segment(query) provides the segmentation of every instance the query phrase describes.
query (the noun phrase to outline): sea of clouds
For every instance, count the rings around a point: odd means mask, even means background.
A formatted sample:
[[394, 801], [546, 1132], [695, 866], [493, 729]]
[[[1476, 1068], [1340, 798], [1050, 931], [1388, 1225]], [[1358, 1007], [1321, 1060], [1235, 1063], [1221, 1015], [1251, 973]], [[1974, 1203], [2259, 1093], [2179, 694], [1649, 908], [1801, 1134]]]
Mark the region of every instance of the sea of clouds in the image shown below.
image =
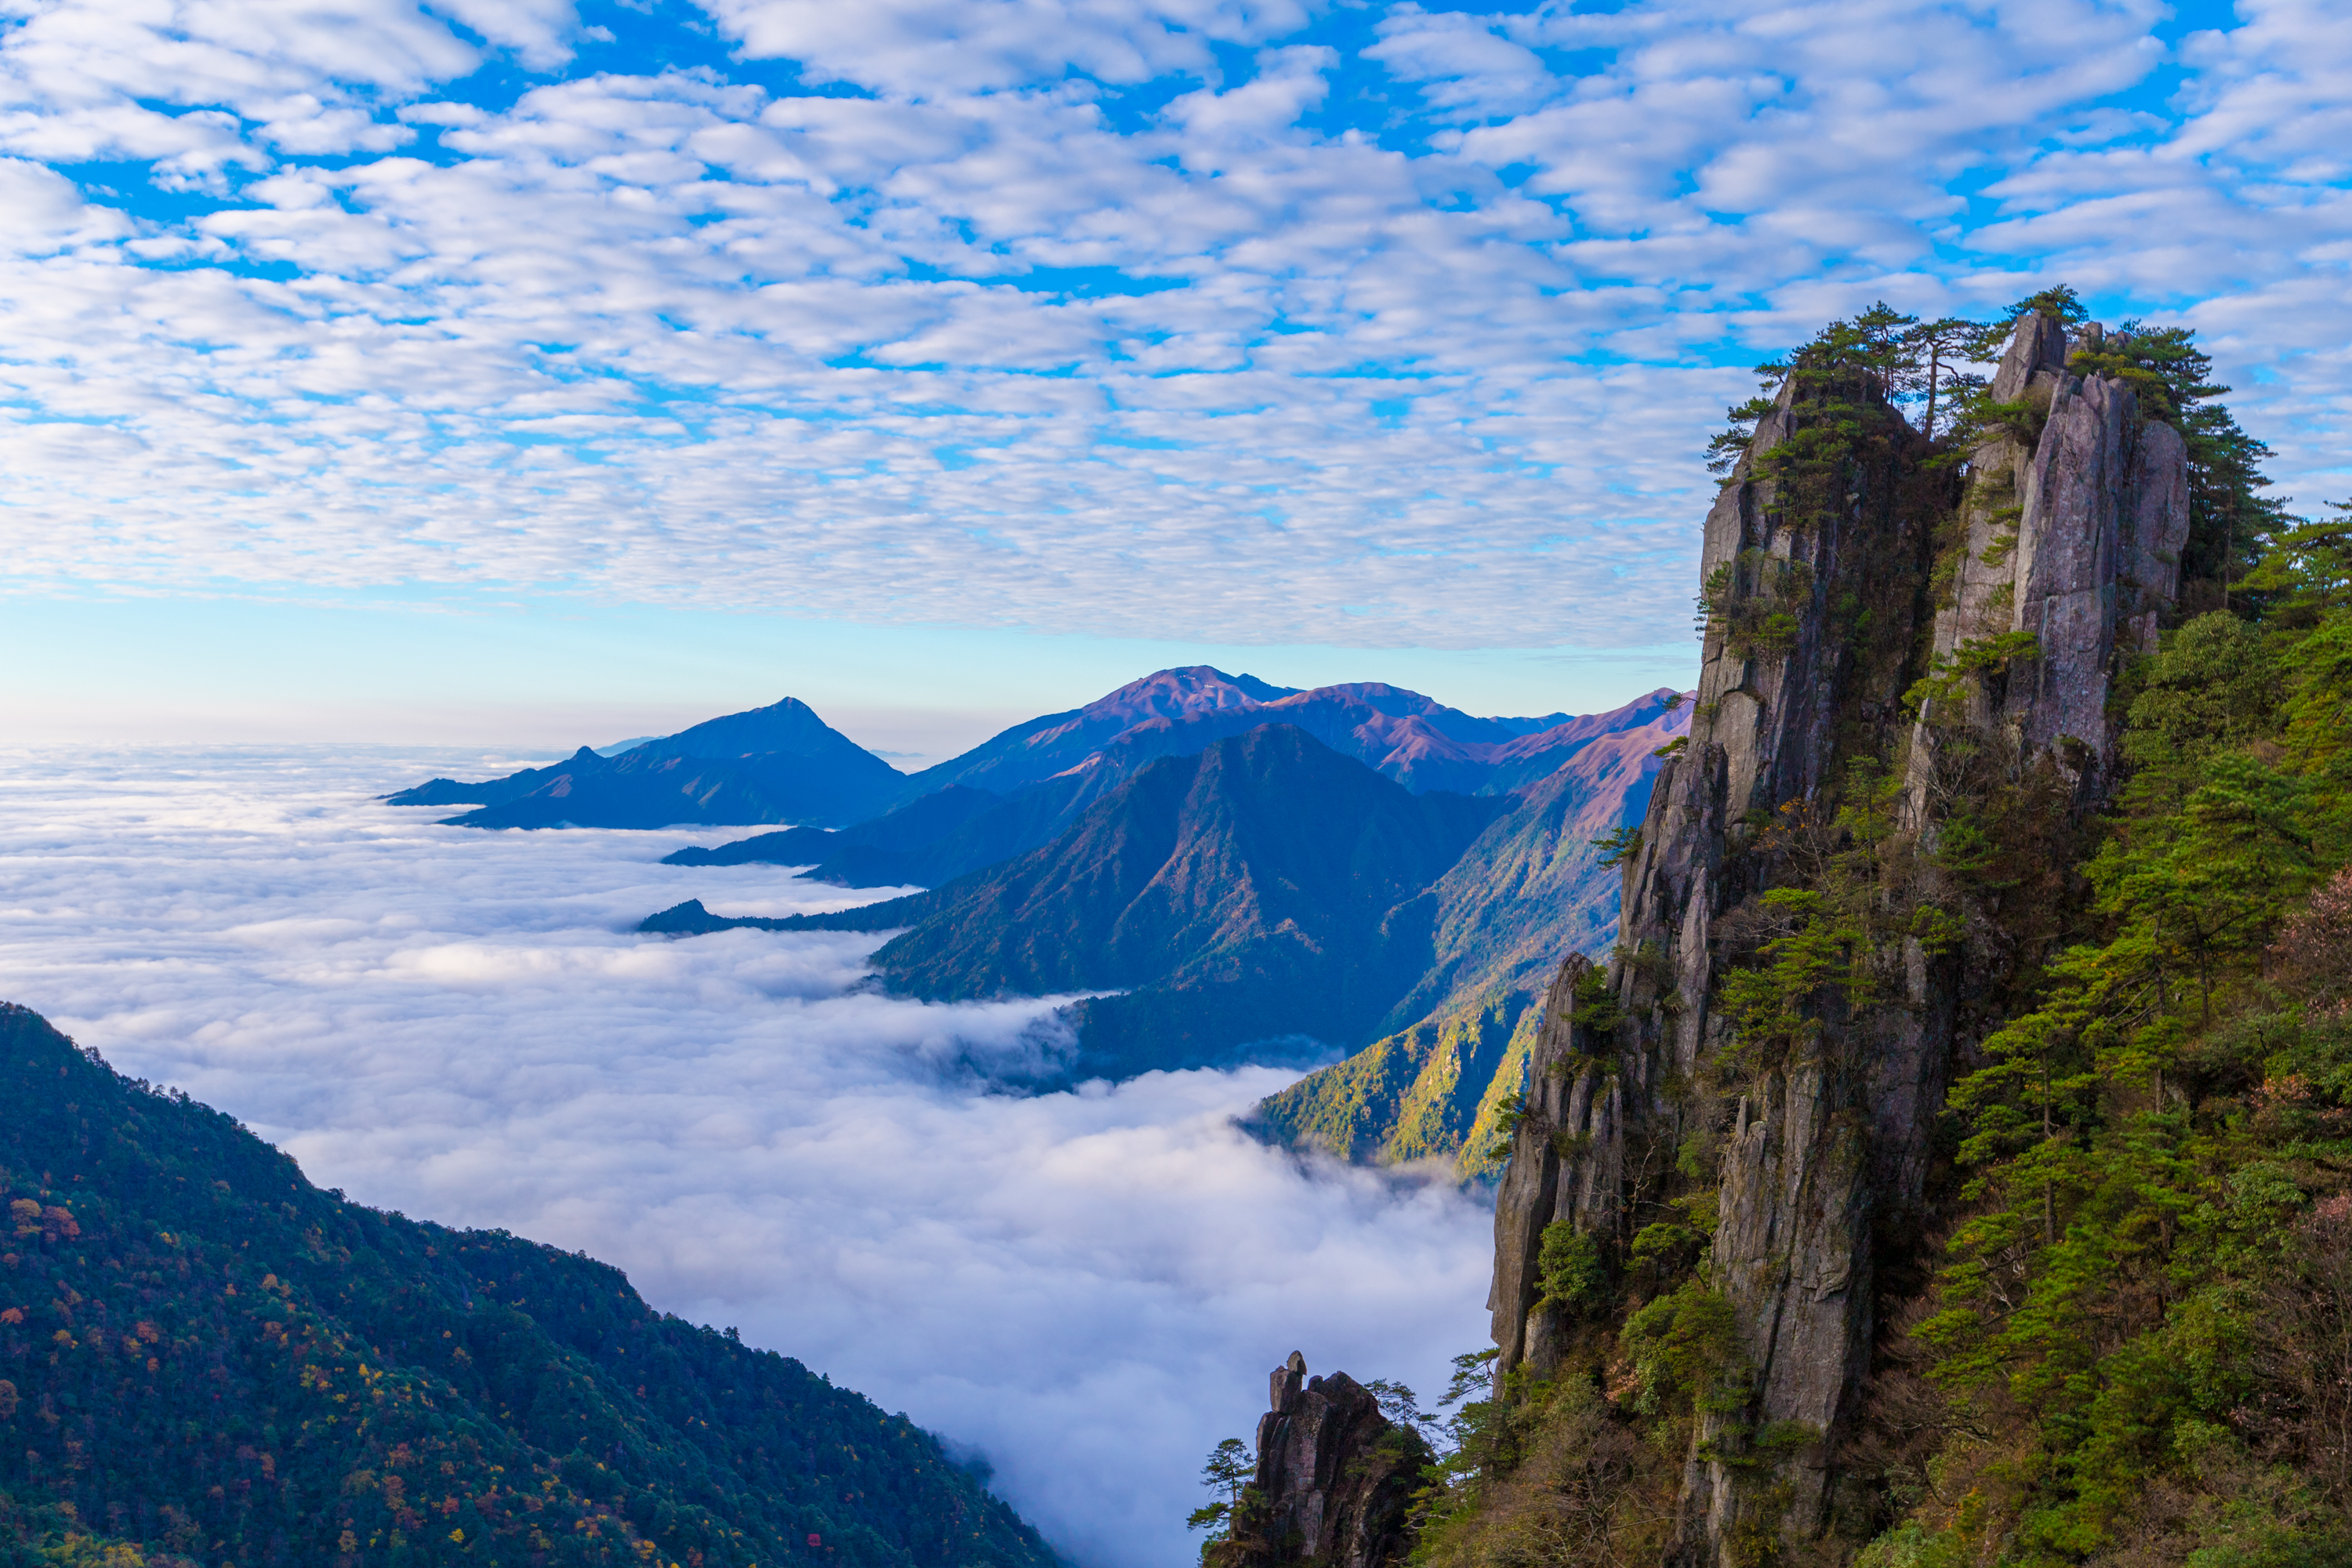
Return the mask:
[[212, 584], [253, 593], [483, 584], [856, 619], [1160, 637], [1448, 647], [1647, 645], [1682, 617], [1708, 482], [1699, 455], [1722, 407], [1753, 389], [1745, 366], [1881, 296], [1909, 310], [1982, 314], [2063, 278], [2101, 304], [2197, 327], [2299, 505], [2342, 494], [2352, 380], [2352, 36], [2336, 0], [1808, 0], [1478, 6], [1296, 0], [5, 0], [0, 5], [0, 384], [14, 572], [58, 589]]
[[987, 1458], [999, 1489], [1084, 1565], [1170, 1568], [1193, 1556], [1181, 1519], [1197, 1501], [1201, 1457], [1219, 1437], [1252, 1435], [1269, 1368], [1295, 1348], [1315, 1367], [1440, 1386], [1450, 1356], [1483, 1344], [1489, 1236], [1484, 1206], [1447, 1186], [1300, 1161], [1243, 1138], [1230, 1118], [1296, 1075], [1269, 1069], [1177, 1073], [1026, 1097], [989, 1088], [985, 1075], [1054, 1048], [1047, 1003], [925, 1006], [867, 988], [869, 935], [737, 932], [677, 942], [633, 934], [643, 914], [694, 895], [733, 913], [832, 908], [877, 895], [804, 884], [779, 868], [669, 868], [658, 858], [709, 833], [468, 832], [368, 798], [433, 773], [504, 771], [479, 754], [153, 750], [0, 753], [0, 997], [31, 1005], [124, 1072], [182, 1087], [296, 1154], [310, 1177], [365, 1203], [463, 1226], [496, 1226], [619, 1264], [653, 1304], [787, 1352]]

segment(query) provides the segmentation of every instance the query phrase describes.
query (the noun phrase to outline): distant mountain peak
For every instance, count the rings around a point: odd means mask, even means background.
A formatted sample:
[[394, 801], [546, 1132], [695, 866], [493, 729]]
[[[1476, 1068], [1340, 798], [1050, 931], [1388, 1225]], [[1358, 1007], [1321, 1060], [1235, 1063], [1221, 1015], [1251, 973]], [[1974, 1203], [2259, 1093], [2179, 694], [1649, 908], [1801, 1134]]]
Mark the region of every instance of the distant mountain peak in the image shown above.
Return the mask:
[[638, 748], [652, 755], [696, 757], [713, 760], [754, 754], [781, 753], [809, 755], [835, 752], [851, 744], [800, 700], [787, 696], [767, 706], [706, 721], [669, 736], [652, 741]]
[[1297, 694], [1298, 689], [1280, 687], [1248, 675], [1233, 676], [1206, 665], [1164, 668], [1122, 686], [1075, 711], [1088, 719], [1112, 716], [1162, 717], [1269, 703]]
[[859, 821], [887, 810], [905, 795], [905, 775], [833, 729], [799, 699], [786, 697], [764, 707], [716, 718], [671, 734], [603, 752], [584, 744], [562, 763], [470, 784], [439, 778], [385, 797], [395, 805], [474, 805], [482, 808], [447, 820], [456, 825], [483, 827], [656, 827], [682, 822], [747, 825], [785, 822], [835, 824]]

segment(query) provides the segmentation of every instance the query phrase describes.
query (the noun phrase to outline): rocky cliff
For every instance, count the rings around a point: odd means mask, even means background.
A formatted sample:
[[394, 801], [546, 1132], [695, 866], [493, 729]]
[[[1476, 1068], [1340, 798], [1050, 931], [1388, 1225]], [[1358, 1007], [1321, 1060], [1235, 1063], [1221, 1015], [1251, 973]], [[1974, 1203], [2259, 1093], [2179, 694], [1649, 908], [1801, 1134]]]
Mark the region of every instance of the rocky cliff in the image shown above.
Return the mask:
[[2030, 868], [2000, 884], [1955, 882], [2000, 813], [2008, 843], [2057, 843], [2113, 784], [2107, 697], [2120, 654], [2147, 646], [2173, 594], [2188, 521], [2184, 449], [2178, 432], [2146, 416], [2130, 379], [2096, 372], [2102, 331], [2031, 313], [2019, 320], [1990, 389], [1990, 419], [1962, 468], [1931, 460], [1930, 443], [1890, 408], [1868, 369], [1801, 358], [1707, 516], [1703, 557], [1704, 663], [1687, 747], [1658, 781], [1625, 873], [1620, 945], [1603, 971], [1572, 959], [1552, 984], [1496, 1208], [1493, 1314], [1500, 1391], [1552, 1375], [1595, 1345], [1560, 1270], [1578, 1258], [1620, 1279], [1662, 1247], [1710, 1235], [1693, 1289], [1727, 1307], [1729, 1339], [1696, 1398], [1670, 1562], [1731, 1568], [1823, 1536], [1840, 1509], [1841, 1456], [1872, 1361], [1882, 1288], [1931, 1233], [1936, 1121], [1954, 1062], [1983, 1027], [1979, 1004], [2007, 984], [2015, 922], [1987, 918], [2040, 895]]
[[1429, 1454], [1418, 1434], [1387, 1420], [1372, 1394], [1342, 1373], [1308, 1378], [1303, 1356], [1294, 1352], [1270, 1376], [1271, 1408], [1259, 1423], [1255, 1476], [1234, 1515], [1229, 1540], [1211, 1545], [1203, 1560], [1211, 1568], [1271, 1568], [1310, 1563], [1319, 1568], [1387, 1568], [1403, 1563], [1410, 1546], [1408, 1507]]
[[[2186, 450], [2181, 435], [2169, 425], [2143, 417], [2135, 392], [2124, 380], [2069, 372], [2070, 356], [2098, 353], [2106, 333], [2094, 322], [2067, 334], [2055, 321], [2037, 314], [2021, 322], [1990, 389], [1995, 404], [2020, 409], [2025, 421], [1979, 446], [1970, 457], [1961, 542], [1947, 599], [1933, 616], [1933, 654], [1946, 662], [2005, 637], [2033, 637], [2035, 654], [2000, 681], [1944, 697], [1959, 713], [1938, 713], [1935, 698], [1925, 704], [1910, 756], [1906, 802], [1912, 825], [1925, 828], [1948, 802], [1933, 800], [1941, 736], [1957, 735], [1964, 746], [1998, 731], [2027, 758], [2053, 754], [2085, 804], [2102, 791], [2110, 760], [2107, 696], [2117, 652], [2155, 652], [2158, 616], [2176, 598], [2189, 525]], [[1962, 776], [1947, 760], [1939, 773], [1948, 780]]]

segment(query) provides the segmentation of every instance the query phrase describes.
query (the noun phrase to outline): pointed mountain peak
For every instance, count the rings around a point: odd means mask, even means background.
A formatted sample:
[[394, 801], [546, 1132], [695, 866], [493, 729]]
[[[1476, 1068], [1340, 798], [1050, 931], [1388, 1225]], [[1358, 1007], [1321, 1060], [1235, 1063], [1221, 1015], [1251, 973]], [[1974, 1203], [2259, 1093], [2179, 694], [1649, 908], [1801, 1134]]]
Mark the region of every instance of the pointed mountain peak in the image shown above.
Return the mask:
[[653, 756], [725, 758], [763, 753], [785, 753], [802, 756], [851, 756], [880, 763], [826, 724], [808, 704], [788, 695], [767, 706], [713, 719], [646, 743], [641, 750]]

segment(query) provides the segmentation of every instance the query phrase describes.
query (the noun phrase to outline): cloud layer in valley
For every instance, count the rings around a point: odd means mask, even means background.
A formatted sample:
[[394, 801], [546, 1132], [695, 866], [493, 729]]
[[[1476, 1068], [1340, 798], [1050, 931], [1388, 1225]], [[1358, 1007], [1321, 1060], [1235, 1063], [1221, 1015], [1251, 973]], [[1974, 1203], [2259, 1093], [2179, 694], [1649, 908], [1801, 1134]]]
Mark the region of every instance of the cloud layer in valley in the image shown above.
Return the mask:
[[362, 797], [458, 763], [450, 758], [189, 752], [9, 756], [0, 767], [0, 997], [34, 1006], [127, 1072], [181, 1086], [294, 1152], [312, 1179], [366, 1202], [456, 1224], [495, 1226], [619, 1263], [654, 1304], [787, 1352], [987, 1456], [1003, 1492], [1083, 1563], [1128, 1568], [1184, 1563], [1200, 1457], [1218, 1437], [1251, 1435], [1268, 1368], [1296, 1347], [1316, 1366], [1441, 1384], [1447, 1358], [1482, 1342], [1488, 1233], [1484, 1211], [1452, 1189], [1299, 1163], [1240, 1137], [1228, 1118], [1295, 1075], [1265, 1069], [1175, 1074], [1032, 1098], [983, 1090], [968, 1068], [1019, 1062], [1054, 1045], [1041, 1003], [925, 1007], [856, 989], [874, 937], [734, 933], [673, 943], [629, 933], [639, 915], [691, 895], [732, 911], [783, 912], [872, 897], [801, 883], [774, 868], [684, 869], [654, 864], [680, 834], [485, 833], [438, 827]]
[[2198, 326], [2305, 504], [2347, 489], [2348, 32], [2325, 0], [2172, 8], [2151, 0], [1798, 0], [1763, 9], [1643, 0], [1601, 12], [1229, 0], [676, 0], [638, 9], [595, 0], [331, 0], [314, 7], [6, 0], [0, 10], [0, 400], [11, 564], [48, 590], [110, 584], [240, 593], [512, 585], [629, 601], [1126, 635], [1454, 647], [1653, 644], [1679, 635], [1706, 484], [1698, 448], [1756, 357], [1881, 294], [1909, 310], [1985, 311], [2051, 279], [2068, 278], [2111, 312], [2142, 311]]

